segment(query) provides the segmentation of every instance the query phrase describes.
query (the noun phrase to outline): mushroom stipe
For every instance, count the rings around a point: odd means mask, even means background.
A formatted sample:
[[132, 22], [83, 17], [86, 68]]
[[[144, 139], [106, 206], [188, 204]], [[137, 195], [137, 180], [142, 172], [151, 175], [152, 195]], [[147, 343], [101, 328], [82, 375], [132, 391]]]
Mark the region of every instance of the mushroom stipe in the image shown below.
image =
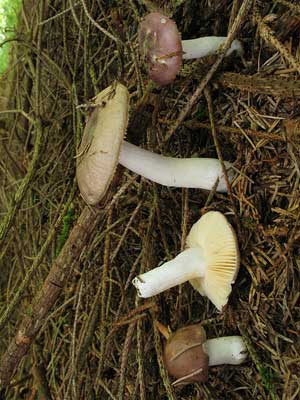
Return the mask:
[[[118, 164], [119, 163], [134, 172], [154, 182], [168, 186], [187, 188], [199, 188], [210, 190], [217, 184], [216, 191], [226, 192], [227, 188], [221, 164], [218, 159], [208, 158], [182, 158], [166, 157], [143, 149], [124, 141], [128, 123], [129, 105], [129, 93], [126, 87], [120, 83], [116, 83], [99, 93], [95, 98], [94, 108], [87, 122], [83, 135], [82, 141], [77, 153], [77, 179], [81, 195], [87, 203], [93, 205], [99, 203], [106, 192], [111, 182]], [[230, 183], [234, 177], [232, 166], [229, 162], [225, 162]]]
[[207, 339], [205, 330], [199, 323], [181, 328], [168, 336], [164, 351], [164, 362], [169, 374], [178, 379], [172, 385], [193, 383], [194, 382], [204, 382], [208, 380], [208, 372], [209, 366], [215, 366], [225, 364], [238, 365], [244, 362], [247, 358], [248, 353], [244, 342], [241, 336], [230, 336], [211, 339]]
[[144, 297], [150, 297], [187, 281], [203, 296], [207, 296], [220, 311], [226, 305], [238, 272], [240, 262], [238, 244], [234, 230], [228, 222], [224, 215], [216, 211], [210, 211], [202, 216], [192, 227], [186, 242], [187, 248], [173, 259], [156, 268], [136, 277], [132, 282], [137, 289], [139, 296]]

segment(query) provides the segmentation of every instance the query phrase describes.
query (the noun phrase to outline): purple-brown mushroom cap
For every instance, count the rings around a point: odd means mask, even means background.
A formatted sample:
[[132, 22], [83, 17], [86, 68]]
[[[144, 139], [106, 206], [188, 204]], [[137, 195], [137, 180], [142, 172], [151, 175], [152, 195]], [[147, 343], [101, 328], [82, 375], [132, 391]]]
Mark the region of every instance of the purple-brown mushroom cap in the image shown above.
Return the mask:
[[170, 335], [165, 346], [164, 353], [164, 360], [166, 368], [170, 374], [181, 381], [181, 384], [186, 384], [194, 382], [204, 382], [208, 380], [208, 373], [209, 357], [203, 348], [203, 344], [206, 340], [206, 334], [204, 329], [199, 323], [194, 325], [190, 325], [179, 329]]
[[158, 12], [152, 12], [145, 17], [140, 24], [139, 29], [139, 42], [140, 50], [148, 66], [149, 77], [156, 83], [160, 85], [166, 85], [174, 81], [177, 73], [181, 67], [182, 61], [182, 49], [181, 38], [174, 21]]

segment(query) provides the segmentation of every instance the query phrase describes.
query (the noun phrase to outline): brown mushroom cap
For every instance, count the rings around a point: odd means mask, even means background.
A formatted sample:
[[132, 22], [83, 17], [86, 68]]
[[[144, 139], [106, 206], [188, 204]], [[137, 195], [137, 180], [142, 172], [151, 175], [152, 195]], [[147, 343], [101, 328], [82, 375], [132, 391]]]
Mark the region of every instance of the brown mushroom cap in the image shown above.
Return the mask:
[[97, 95], [95, 99], [95, 107], [90, 116], [85, 127], [80, 147], [79, 148], [77, 158], [77, 169], [76, 174], [79, 187], [81, 194], [87, 203], [93, 205], [97, 204], [105, 194], [112, 180], [118, 161], [120, 150], [126, 130], [128, 121], [129, 97], [129, 93], [127, 89], [124, 85], [118, 83], [108, 87]]
[[182, 63], [182, 49], [181, 38], [174, 21], [158, 12], [152, 12], [145, 17], [140, 24], [138, 33], [140, 50], [148, 65], [148, 72], [151, 79], [156, 83], [160, 85], [165, 85], [170, 83], [175, 79], [176, 75], [180, 68]]
[[204, 329], [199, 323], [194, 325], [190, 325], [179, 329], [170, 335], [165, 346], [164, 353], [164, 360], [166, 368], [171, 376], [179, 379], [181, 384], [186, 384], [194, 382], [205, 382], [208, 378], [208, 367], [209, 359], [208, 354], [204, 352], [202, 344], [206, 341], [206, 334]]

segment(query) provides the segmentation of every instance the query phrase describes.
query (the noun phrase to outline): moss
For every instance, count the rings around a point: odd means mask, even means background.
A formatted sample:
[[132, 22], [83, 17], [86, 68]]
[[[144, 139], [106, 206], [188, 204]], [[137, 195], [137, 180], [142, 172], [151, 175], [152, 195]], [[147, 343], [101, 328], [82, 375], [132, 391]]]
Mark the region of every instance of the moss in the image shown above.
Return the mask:
[[274, 384], [273, 386], [274, 377], [274, 373], [272, 369], [266, 366], [261, 366], [258, 368], [262, 381], [263, 385], [266, 391], [270, 394], [272, 399], [275, 399]]
[[3, 73], [7, 68], [9, 63], [10, 47], [10, 43], [5, 43], [6, 40], [13, 37], [15, 33], [15, 25], [17, 21], [18, 15], [19, 9], [20, 11], [21, 1], [19, 0], [0, 0], [0, 73]]
[[75, 212], [73, 204], [71, 204], [66, 214], [63, 219], [63, 225], [60, 233], [58, 237], [58, 240], [56, 252], [56, 257], [59, 254], [66, 241], [68, 238], [70, 230], [72, 226], [74, 220], [74, 216]]

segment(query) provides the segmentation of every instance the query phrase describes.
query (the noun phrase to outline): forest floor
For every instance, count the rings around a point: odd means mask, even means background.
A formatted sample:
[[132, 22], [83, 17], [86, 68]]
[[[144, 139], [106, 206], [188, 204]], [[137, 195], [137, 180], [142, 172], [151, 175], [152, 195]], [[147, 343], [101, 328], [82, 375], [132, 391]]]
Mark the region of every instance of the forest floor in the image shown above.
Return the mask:
[[[0, 329], [0, 375], [4, 376], [11, 366], [17, 369], [14, 377], [1, 393], [4, 399], [163, 399], [237, 400], [268, 399], [294, 400], [300, 398], [300, 275], [299, 243], [300, 116], [300, 7], [297, 1], [205, 0], [183, 0], [155, 1], [176, 22], [183, 38], [231, 33], [243, 42], [244, 56], [233, 55], [223, 59], [221, 54], [203, 59], [185, 62], [174, 84], [159, 88], [149, 84], [146, 68], [139, 53], [137, 31], [141, 17], [153, 9], [154, 1], [112, 0], [51, 1], [25, 2], [13, 46], [10, 68], [0, 81], [0, 182]], [[92, 99], [97, 93], [115, 81], [125, 83], [130, 93], [130, 115], [127, 136], [128, 141], [155, 152], [176, 157], [217, 157], [233, 163], [237, 174], [226, 195], [212, 191], [163, 187], [120, 167], [102, 205], [89, 211], [95, 214], [94, 222], [57, 301], [45, 314], [38, 334], [20, 339], [20, 327], [36, 314], [31, 304], [42, 304], [44, 291], [37, 296], [56, 258], [60, 254], [73, 227], [86, 206], [78, 190], [75, 177], [76, 154]], [[187, 283], [149, 299], [139, 299], [131, 281], [133, 277], [175, 257], [185, 246], [186, 234], [200, 216], [211, 209], [223, 212], [236, 231], [240, 250], [240, 269], [227, 305], [221, 313]], [[166, 372], [162, 356], [164, 341], [157, 329], [156, 320], [173, 330], [191, 324], [202, 322], [208, 337], [242, 335], [249, 351], [248, 361], [239, 366], [211, 367], [207, 383], [176, 386]], [[28, 346], [28, 354], [17, 364], [14, 353], [5, 352], [10, 344]]]

